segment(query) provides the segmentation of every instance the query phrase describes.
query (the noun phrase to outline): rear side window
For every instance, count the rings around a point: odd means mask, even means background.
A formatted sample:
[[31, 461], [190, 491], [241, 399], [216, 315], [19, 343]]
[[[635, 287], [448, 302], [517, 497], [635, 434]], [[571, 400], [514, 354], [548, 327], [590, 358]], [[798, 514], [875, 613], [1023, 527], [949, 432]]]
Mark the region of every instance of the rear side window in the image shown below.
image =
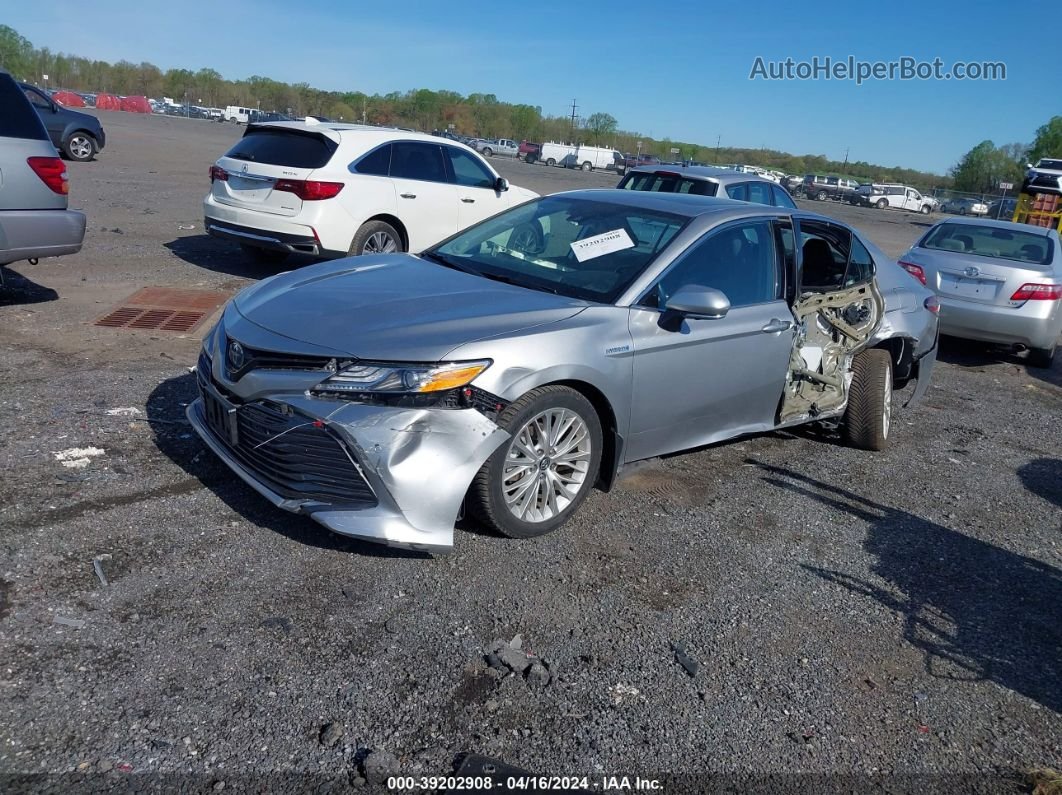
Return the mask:
[[0, 136], [7, 137], [41, 140], [47, 140], [47, 134], [42, 122], [19, 87], [9, 75], [0, 75], [0, 108], [4, 109], [0, 116]]
[[308, 169], [320, 168], [327, 164], [337, 147], [336, 143], [322, 136], [284, 129], [264, 129], [249, 129], [242, 139], [226, 153], [226, 157], [258, 163]]
[[391, 144], [386, 144], [371, 152], [352, 165], [350, 171], [361, 174], [383, 176], [388, 176], [390, 167], [392, 148]]
[[743, 201], [748, 201], [748, 196], [747, 183], [740, 183], [727, 186], [726, 190], [728, 195], [732, 199]]
[[641, 191], [679, 193], [707, 196], [714, 196], [718, 188], [717, 184], [703, 180], [686, 179], [675, 173], [658, 172], [652, 173], [635, 172], [625, 177], [618, 187], [622, 189]]
[[748, 183], [749, 199], [750, 202], [768, 205], [772, 204], [770, 188], [771, 186], [766, 183], [760, 182], [753, 182]]

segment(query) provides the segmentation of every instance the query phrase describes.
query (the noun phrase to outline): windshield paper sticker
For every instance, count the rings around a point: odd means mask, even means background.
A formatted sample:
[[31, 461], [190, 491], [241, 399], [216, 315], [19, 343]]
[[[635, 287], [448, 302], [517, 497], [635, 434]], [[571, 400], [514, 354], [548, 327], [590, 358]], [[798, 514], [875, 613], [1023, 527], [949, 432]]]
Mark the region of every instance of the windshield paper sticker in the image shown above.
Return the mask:
[[631, 248], [635, 246], [626, 230], [621, 228], [570, 243], [571, 249], [578, 261], [582, 262], [618, 251]]

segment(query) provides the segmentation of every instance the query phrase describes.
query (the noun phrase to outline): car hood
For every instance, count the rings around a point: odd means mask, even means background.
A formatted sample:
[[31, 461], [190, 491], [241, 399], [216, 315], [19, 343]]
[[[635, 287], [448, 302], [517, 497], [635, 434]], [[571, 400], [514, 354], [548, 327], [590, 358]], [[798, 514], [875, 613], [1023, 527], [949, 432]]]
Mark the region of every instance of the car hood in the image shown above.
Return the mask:
[[[561, 321], [587, 308], [586, 302], [494, 281], [454, 270], [406, 253], [342, 259], [275, 276], [245, 290], [234, 299], [234, 306], [246, 320], [272, 333], [310, 346], [341, 352], [358, 359], [432, 362], [442, 360], [459, 345]], [[298, 345], [293, 344], [291, 352], [298, 352]]]

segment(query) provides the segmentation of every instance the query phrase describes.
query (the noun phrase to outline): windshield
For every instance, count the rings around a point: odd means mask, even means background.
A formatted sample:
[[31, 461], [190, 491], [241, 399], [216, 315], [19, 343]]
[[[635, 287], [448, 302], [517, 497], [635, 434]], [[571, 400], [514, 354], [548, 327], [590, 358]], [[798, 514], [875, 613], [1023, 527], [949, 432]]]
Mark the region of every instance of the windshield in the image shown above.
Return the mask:
[[673, 172], [633, 172], [625, 177], [617, 187], [621, 189], [654, 192], [681, 193], [708, 196], [715, 196], [719, 187], [716, 183], [701, 179], [691, 179]]
[[425, 253], [425, 257], [464, 271], [530, 288], [595, 302], [612, 303], [667, 246], [689, 219], [683, 216], [617, 204], [562, 196], [548, 196], [503, 213], [465, 231]]
[[1062, 170], [1062, 160], [1054, 159], [1041, 159], [1037, 164], [1037, 168], [1056, 170]]
[[921, 243], [921, 247], [929, 249], [960, 252], [985, 257], [1041, 264], [1049, 263], [1052, 255], [1051, 240], [1044, 235], [990, 226], [967, 224], [945, 223], [932, 230]]

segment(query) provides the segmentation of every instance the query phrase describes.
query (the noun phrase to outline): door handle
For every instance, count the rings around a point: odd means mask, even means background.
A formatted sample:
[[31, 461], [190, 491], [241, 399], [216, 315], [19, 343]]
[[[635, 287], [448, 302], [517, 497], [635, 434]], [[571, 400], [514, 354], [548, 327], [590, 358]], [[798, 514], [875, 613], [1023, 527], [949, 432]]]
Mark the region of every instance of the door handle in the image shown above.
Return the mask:
[[416, 198], [416, 194], [408, 193], [404, 193], [400, 194], [401, 197], [407, 199], [414, 199]]
[[769, 323], [761, 328], [761, 332], [766, 333], [777, 333], [789, 330], [793, 327], [793, 322], [785, 320], [772, 319]]
[[472, 203], [476, 202], [474, 198], [463, 197], [462, 196], [461, 201], [465, 203]]

